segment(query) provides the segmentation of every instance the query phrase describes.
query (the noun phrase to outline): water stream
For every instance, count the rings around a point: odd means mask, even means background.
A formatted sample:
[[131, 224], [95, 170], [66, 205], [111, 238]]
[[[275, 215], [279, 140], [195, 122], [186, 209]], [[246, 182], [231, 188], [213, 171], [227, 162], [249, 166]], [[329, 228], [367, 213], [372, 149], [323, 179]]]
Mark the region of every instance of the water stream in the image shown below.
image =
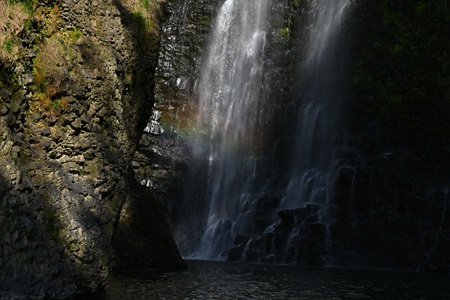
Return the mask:
[[[333, 154], [338, 145], [340, 107], [343, 94], [342, 83], [345, 66], [345, 48], [340, 39], [341, 28], [351, 1], [347, 0], [332, 1], [322, 0], [311, 1], [307, 15], [308, 25], [302, 38], [302, 44], [298, 49], [297, 71], [299, 80], [294, 88], [298, 111], [295, 115], [295, 139], [284, 152], [294, 154], [288, 158], [290, 167], [282, 176], [288, 178], [286, 190], [278, 193], [283, 194], [279, 202], [274, 194], [273, 174], [261, 172], [260, 168], [271, 169], [274, 165], [270, 150], [275, 142], [265, 137], [263, 132], [271, 126], [267, 121], [271, 116], [276, 99], [268, 99], [271, 88], [276, 88], [277, 83], [268, 81], [269, 76], [267, 46], [277, 34], [270, 22], [275, 22], [269, 15], [272, 5], [271, 0], [226, 0], [220, 8], [213, 27], [197, 86], [198, 102], [197, 127], [204, 139], [194, 147], [195, 161], [203, 161], [207, 167], [206, 202], [208, 206], [203, 229], [198, 245], [190, 246], [191, 253], [182, 253], [187, 257], [205, 259], [222, 259], [228, 255], [227, 250], [237, 244], [236, 237], [273, 232], [277, 225], [277, 211], [281, 209], [295, 209], [313, 203], [326, 207], [335, 170], [343, 165]], [[256, 252], [268, 251], [266, 246], [252, 245]], [[243, 238], [240, 252], [248, 238]], [[246, 260], [246, 255], [237, 255]], [[274, 251], [275, 245], [268, 250]], [[287, 250], [276, 250], [280, 253]]]
[[240, 196], [252, 186], [251, 177], [253, 170], [252, 157], [258, 146], [259, 123], [264, 89], [263, 82], [264, 62], [264, 52], [266, 40], [269, 0], [227, 0], [220, 9], [213, 31], [198, 87], [199, 105], [198, 123], [206, 140], [206, 145], [199, 145], [196, 159], [208, 159], [209, 193], [209, 212], [205, 232], [202, 238], [200, 247], [193, 257], [206, 258], [217, 258], [221, 252], [232, 244], [234, 239], [234, 227], [242, 205]]
[[337, 138], [339, 134], [339, 119], [341, 115], [341, 104], [344, 91], [343, 89], [344, 71], [346, 64], [345, 50], [341, 37], [342, 26], [351, 1], [347, 0], [332, 1], [324, 0], [315, 0], [309, 13], [310, 25], [307, 40], [307, 45], [304, 49], [306, 58], [300, 70], [304, 79], [299, 85], [300, 89], [298, 93], [301, 104], [298, 115], [297, 138], [294, 144], [294, 156], [292, 157], [291, 178], [283, 205], [284, 209], [297, 207], [302, 203], [316, 203], [323, 204], [327, 202], [330, 196], [330, 185], [334, 172], [333, 168], [339, 167], [335, 160], [334, 151], [339, 144]]

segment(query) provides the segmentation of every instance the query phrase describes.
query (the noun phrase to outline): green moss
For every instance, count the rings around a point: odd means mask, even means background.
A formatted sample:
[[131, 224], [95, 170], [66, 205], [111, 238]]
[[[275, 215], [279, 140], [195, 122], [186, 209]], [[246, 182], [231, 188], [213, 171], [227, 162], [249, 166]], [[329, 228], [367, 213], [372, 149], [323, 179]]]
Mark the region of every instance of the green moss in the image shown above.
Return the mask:
[[5, 0], [12, 4], [15, 4], [20, 3], [26, 7], [29, 12], [34, 12], [34, 10], [38, 3], [38, 0]]
[[59, 93], [63, 90], [63, 84], [71, 79], [71, 71], [73, 70], [76, 53], [74, 44], [83, 38], [83, 33], [77, 28], [72, 30], [59, 32], [45, 39], [38, 49], [37, 55], [33, 61], [33, 71], [34, 81], [32, 87], [35, 102], [33, 107], [40, 111], [57, 114], [66, 108], [67, 102], [67, 98], [61, 98]]
[[79, 247], [77, 243], [73, 241], [67, 242], [69, 241], [63, 241], [63, 244], [66, 249], [70, 251], [73, 251], [78, 249]]
[[147, 29], [148, 27], [148, 23], [147, 23], [145, 18], [142, 13], [143, 12], [137, 11], [135, 11], [131, 13], [133, 23], [138, 27], [140, 28]]
[[285, 36], [289, 36], [291, 32], [289, 28], [290, 27], [283, 27], [285, 28], [281, 28], [279, 31], [281, 35]]
[[8, 54], [12, 55], [13, 53], [13, 45], [12, 41], [8, 38], [7, 37], [4, 41], [4, 45], [6, 50]]
[[6, 228], [9, 230], [15, 229], [14, 228], [17, 221], [16, 215], [12, 213], [8, 213], [6, 217], [5, 224]]
[[65, 40], [71, 44], [77, 41], [83, 37], [83, 33], [82, 32], [79, 28], [75, 28], [75, 29], [67, 31], [65, 37], [66, 35], [66, 39]]
[[149, 0], [141, 0], [141, 4], [147, 11], [150, 7], [150, 3]]
[[50, 237], [51, 238], [55, 240], [59, 240], [59, 235], [61, 227], [61, 221], [59, 217], [54, 210], [49, 207], [45, 207], [43, 211], [44, 223], [47, 232]]

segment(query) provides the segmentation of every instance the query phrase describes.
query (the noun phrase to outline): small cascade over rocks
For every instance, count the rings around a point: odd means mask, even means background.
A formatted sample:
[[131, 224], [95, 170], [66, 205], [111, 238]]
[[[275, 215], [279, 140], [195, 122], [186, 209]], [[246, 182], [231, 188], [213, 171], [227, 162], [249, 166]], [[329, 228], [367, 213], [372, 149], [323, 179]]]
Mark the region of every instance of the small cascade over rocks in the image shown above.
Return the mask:
[[296, 207], [300, 203], [316, 203], [325, 204], [330, 199], [331, 187], [335, 175], [333, 169], [341, 167], [336, 161], [337, 157], [335, 150], [338, 146], [340, 124], [342, 99], [344, 95], [345, 70], [347, 62], [345, 56], [346, 48], [344, 44], [341, 31], [344, 19], [351, 2], [350, 0], [331, 1], [323, 0], [318, 0], [313, 2], [307, 17], [311, 25], [307, 33], [305, 52], [305, 60], [301, 66], [302, 79], [296, 96], [300, 105], [297, 116], [298, 120], [293, 154], [291, 160], [290, 180], [282, 207]]
[[[306, 206], [293, 209], [279, 210], [277, 214], [278, 221], [264, 228], [261, 234], [250, 236], [245, 236], [237, 235], [235, 241], [235, 246], [227, 251], [227, 259], [231, 261], [237, 260], [256, 261], [271, 263], [297, 263], [307, 265], [324, 265], [327, 258], [327, 244], [328, 224], [320, 222], [321, 216], [320, 211], [322, 207], [316, 204], [307, 204]], [[254, 221], [259, 222], [258, 217]]]
[[[226, 0], [220, 7], [211, 33], [207, 51], [204, 55], [198, 82], [195, 86], [198, 103], [195, 135], [203, 137], [191, 145], [196, 168], [191, 166], [192, 177], [199, 173], [207, 173], [204, 185], [188, 180], [186, 202], [200, 212], [195, 223], [203, 222], [203, 228], [186, 248], [186, 241], [179, 240], [183, 249], [182, 255], [193, 258], [283, 262], [304, 261], [308, 264], [324, 264], [327, 254], [328, 220], [326, 214], [329, 184], [333, 179], [333, 150], [336, 145], [339, 100], [341, 96], [339, 82], [335, 82], [340, 75], [342, 59], [337, 57], [339, 29], [350, 1], [344, 0], [331, 3], [319, 0], [311, 2], [307, 15], [309, 23], [305, 45], [298, 47], [297, 71], [290, 70], [291, 74], [298, 73], [293, 106], [283, 106], [282, 101], [275, 105], [273, 95], [280, 81], [271, 80], [277, 71], [274, 67], [274, 55], [266, 50], [289, 33], [289, 27], [281, 28], [283, 23], [270, 14], [276, 5], [269, 0], [257, 1]], [[276, 125], [270, 123], [284, 114], [292, 116], [292, 120], [299, 120], [293, 131], [293, 142], [285, 143], [277, 150], [277, 140], [286, 138], [286, 133], [279, 132], [277, 138], [266, 132]], [[289, 168], [280, 168], [276, 165], [282, 160], [288, 161]], [[193, 186], [202, 187], [203, 191], [194, 193]], [[314, 241], [305, 243], [314, 235]], [[297, 114], [291, 109], [298, 106]], [[287, 48], [285, 55], [292, 55]], [[286, 26], [293, 26], [289, 20]]]
[[223, 250], [232, 245], [238, 217], [242, 214], [241, 208], [245, 200], [243, 196], [254, 184], [252, 176], [255, 166], [255, 153], [258, 149], [261, 136], [259, 123], [264, 116], [264, 97], [265, 93], [264, 80], [265, 47], [267, 31], [267, 17], [270, 0], [255, 0], [249, 1], [227, 0], [221, 7], [211, 36], [209, 48], [198, 85], [199, 105], [198, 126], [206, 140], [206, 146], [202, 143], [197, 146], [196, 155], [198, 159], [208, 159], [209, 193], [209, 211], [205, 231], [201, 240], [200, 247], [193, 257], [216, 259]]
[[[155, 108], [163, 114], [150, 120], [149, 128], [157, 129], [156, 120], [165, 131], [159, 134], [144, 134], [139, 150], [141, 154], [133, 165], [141, 182], [166, 203], [172, 223], [174, 238], [183, 257], [203, 259], [237, 260], [314, 265], [414, 269], [428, 268], [445, 259], [449, 243], [447, 229], [448, 196], [437, 183], [435, 192], [427, 193], [416, 167], [420, 163], [411, 149], [384, 148], [379, 120], [365, 114], [366, 109], [358, 108], [372, 101], [370, 110], [374, 109], [374, 95], [360, 94], [355, 89], [354, 66], [361, 56], [369, 61], [366, 46], [379, 39], [379, 29], [389, 25], [374, 25], [373, 19], [382, 22], [384, 7], [366, 1], [344, 0], [275, 1], [217, 0], [174, 0], [166, 3], [171, 16], [163, 27], [162, 44], [156, 77]], [[366, 150], [367, 140], [381, 148]], [[354, 122], [364, 125], [355, 132]], [[387, 61], [376, 58], [380, 67]], [[408, 244], [408, 255], [403, 249]]]

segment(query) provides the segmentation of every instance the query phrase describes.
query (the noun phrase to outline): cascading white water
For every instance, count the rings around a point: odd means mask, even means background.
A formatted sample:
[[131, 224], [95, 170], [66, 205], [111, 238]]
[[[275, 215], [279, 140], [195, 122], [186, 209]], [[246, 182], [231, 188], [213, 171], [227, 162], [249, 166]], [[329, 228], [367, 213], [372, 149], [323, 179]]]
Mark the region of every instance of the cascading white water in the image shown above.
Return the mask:
[[341, 101], [343, 94], [343, 71], [345, 67], [345, 45], [342, 45], [341, 30], [351, 0], [314, 0], [309, 14], [310, 24], [305, 51], [305, 59], [301, 71], [303, 79], [301, 86], [301, 105], [298, 115], [297, 135], [292, 158], [291, 178], [283, 204], [283, 208], [293, 208], [306, 203], [318, 203], [323, 205], [329, 200], [330, 186], [335, 168], [340, 168], [339, 162], [334, 161], [333, 152], [338, 145], [336, 140], [339, 135], [339, 120]]
[[[342, 55], [346, 52], [340, 43], [340, 28], [351, 0], [310, 0], [307, 42], [300, 47], [304, 53], [299, 60], [301, 82], [297, 83], [299, 110], [296, 116], [297, 123], [295, 143], [289, 144], [294, 150], [284, 149], [285, 153], [294, 153], [289, 162], [291, 166], [289, 174], [290, 181], [280, 207], [274, 190], [269, 173], [261, 174], [267, 179], [256, 182], [256, 152], [261, 149], [262, 133], [265, 129], [260, 121], [268, 118], [268, 108], [275, 103], [266, 99], [272, 85], [277, 83], [267, 81], [269, 70], [264, 68], [269, 56], [265, 53], [266, 45], [274, 34], [272, 25], [268, 23], [271, 0], [226, 0], [219, 10], [210, 39], [208, 50], [203, 58], [202, 72], [197, 85], [198, 105], [197, 124], [198, 136], [204, 137], [195, 146], [194, 155], [199, 165], [207, 164], [208, 181], [205, 201], [209, 206], [200, 241], [192, 241], [184, 256], [205, 259], [220, 259], [223, 252], [233, 247], [236, 234], [249, 236], [277, 226], [270, 223], [278, 221], [276, 209], [287, 209], [301, 207], [308, 203], [326, 204], [332, 174], [340, 165], [334, 161], [333, 151], [338, 145], [335, 140], [339, 135], [339, 110], [342, 94], [342, 71], [345, 67], [345, 60]], [[266, 169], [271, 167], [271, 163], [263, 162]], [[264, 153], [265, 158], [270, 157], [270, 153]]]
[[234, 235], [233, 228], [241, 211], [241, 196], [251, 184], [250, 180], [253, 168], [252, 155], [257, 146], [259, 130], [258, 125], [263, 95], [264, 52], [266, 40], [267, 26], [266, 22], [270, 0], [228, 0], [222, 5], [214, 26], [207, 54], [205, 58], [198, 86], [199, 106], [198, 123], [204, 136], [206, 136], [206, 143], [198, 145], [197, 158], [209, 160], [209, 216], [199, 249], [191, 256], [199, 258], [217, 259], [222, 251], [233, 244]]

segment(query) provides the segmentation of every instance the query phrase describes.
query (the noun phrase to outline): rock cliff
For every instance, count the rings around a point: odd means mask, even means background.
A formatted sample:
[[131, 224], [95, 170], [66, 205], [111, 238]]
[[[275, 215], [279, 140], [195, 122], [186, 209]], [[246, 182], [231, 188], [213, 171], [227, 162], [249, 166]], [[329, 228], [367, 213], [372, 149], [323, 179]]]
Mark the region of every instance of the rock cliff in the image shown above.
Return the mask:
[[[208, 211], [208, 192], [207, 163], [196, 160], [193, 155], [203, 138], [197, 123], [198, 105], [198, 92], [197, 86], [211, 31], [219, 8], [223, 1], [215, 0], [192, 1], [188, 0], [173, 0], [168, 3], [167, 8], [170, 15], [162, 26], [162, 38], [160, 56], [155, 75], [155, 98], [154, 113], [149, 123], [149, 131], [141, 139], [133, 167], [141, 183], [160, 197], [168, 208], [174, 237], [182, 254], [189, 256], [197, 245], [204, 229], [204, 220]], [[265, 74], [265, 85], [270, 86], [269, 81], [278, 83], [265, 97], [277, 100], [267, 106], [272, 112], [273, 120], [263, 120], [264, 125], [274, 122], [277, 126], [261, 128], [269, 141], [284, 121], [284, 111], [289, 104], [295, 66], [292, 49], [295, 43], [294, 35], [290, 32], [296, 22], [295, 11], [299, 7], [290, 1], [278, 1], [272, 3], [270, 19], [273, 24], [268, 35], [267, 58], [267, 69], [271, 71]]]
[[[343, 112], [342, 131], [335, 137], [339, 142], [333, 153], [336, 166], [329, 175], [325, 191], [327, 204], [304, 203], [293, 209], [283, 210], [279, 208], [281, 197], [277, 194], [258, 198], [252, 222], [257, 229], [254, 235], [237, 235], [234, 247], [228, 250], [228, 259], [273, 262], [284, 262], [308, 265], [328, 265], [356, 267], [448, 272], [450, 264], [449, 187], [448, 146], [449, 140], [447, 116], [449, 111], [448, 84], [448, 36], [450, 20], [447, 5], [442, 1], [431, 3], [424, 1], [385, 1], [381, 4], [363, 0], [352, 3], [351, 12], [344, 22], [345, 34], [338, 36], [346, 50], [347, 68], [344, 101], [341, 108]], [[288, 116], [281, 140], [287, 145], [290, 140], [288, 128], [296, 119]], [[283, 164], [289, 164], [292, 156], [285, 156], [287, 146], [275, 157]], [[286, 171], [280, 169], [276, 175], [282, 179]], [[299, 9], [299, 23], [306, 18]], [[303, 27], [295, 27], [294, 31], [301, 32]], [[304, 5], [309, 1], [300, 1]]]
[[[292, 145], [299, 116], [296, 112], [303, 102], [305, 95], [298, 83], [303, 81], [301, 69], [305, 64], [305, 49], [309, 7], [315, 1], [272, 1], [271, 18], [282, 20], [282, 24], [274, 23], [267, 46], [271, 94], [266, 96], [271, 99], [272, 126], [263, 127], [273, 148], [260, 151], [270, 163], [262, 161], [260, 165], [270, 170], [255, 174], [264, 178], [273, 177], [271, 189], [266, 195], [257, 190], [253, 196], [254, 211], [245, 218], [255, 231], [250, 234], [237, 234], [234, 247], [223, 253], [230, 260], [296, 263], [310, 265], [335, 265], [357, 267], [447, 271], [449, 267], [449, 192], [448, 113], [448, 47], [449, 16], [446, 1], [431, 3], [424, 1], [385, 1], [381, 4], [361, 0], [352, 2], [351, 11], [342, 24], [346, 32], [338, 37], [344, 47], [345, 83], [342, 103], [331, 108], [342, 113], [336, 136], [323, 138], [337, 140], [333, 156], [336, 166], [330, 172], [326, 186], [326, 205], [299, 201], [299, 207], [283, 210], [279, 207], [289, 182], [289, 174], [293, 159]], [[171, 1], [171, 17], [164, 26], [162, 55], [156, 74], [156, 113], [149, 125], [149, 133], [142, 138], [133, 166], [141, 183], [165, 200], [170, 212], [174, 234], [181, 252], [188, 255], [195, 249], [204, 229], [208, 205], [208, 180], [205, 175], [206, 166], [190, 160], [194, 142], [202, 137], [194, 132], [197, 100], [195, 81], [198, 76], [211, 22], [221, 1], [197, 1], [195, 6], [189, 0]]]
[[[202, 54], [207, 45], [211, 26], [221, 1], [215, 0], [206, 0], [198, 1], [194, 4], [188, 0], [172, 0], [167, 5], [167, 10], [170, 14], [162, 26], [161, 47], [159, 60], [155, 75], [155, 98], [154, 113], [148, 125], [154, 128], [142, 136], [133, 166], [137, 177], [146, 188], [150, 190], [164, 202], [169, 211], [172, 229], [182, 254], [187, 254], [186, 248], [190, 241], [199, 235], [202, 226], [198, 221], [205, 212], [205, 205], [196, 205], [194, 199], [202, 199], [206, 191], [206, 185], [197, 185], [188, 190], [184, 190], [188, 181], [205, 183], [203, 166], [196, 166], [191, 159], [192, 146], [196, 139], [192, 135], [196, 120], [195, 86], [202, 62]], [[193, 201], [187, 200], [190, 196]]]
[[0, 294], [2, 299], [63, 298], [79, 293], [93, 292], [104, 287], [110, 267], [183, 267], [183, 262], [179, 256], [165, 219], [166, 213], [161, 204], [135, 181], [131, 165], [138, 142], [149, 117], [153, 103], [154, 73], [158, 55], [159, 39], [159, 23], [163, 15], [164, 0], [137, 1], [105, 0], [89, 1], [56, 0], [52, 1], [1, 1], [0, 16], [8, 22], [0, 27], [0, 107]]

